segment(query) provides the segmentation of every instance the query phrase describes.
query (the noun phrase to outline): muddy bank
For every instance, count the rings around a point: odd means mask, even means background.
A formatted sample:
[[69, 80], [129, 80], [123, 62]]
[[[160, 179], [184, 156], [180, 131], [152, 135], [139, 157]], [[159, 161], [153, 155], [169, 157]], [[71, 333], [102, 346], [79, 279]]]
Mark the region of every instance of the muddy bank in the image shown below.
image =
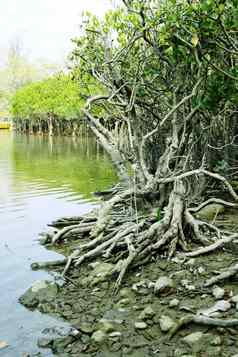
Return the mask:
[[[39, 347], [51, 348], [55, 355], [63, 357], [72, 356], [93, 356], [97, 357], [122, 356], [146, 357], [151, 356], [175, 357], [186, 356], [235, 356], [238, 348], [238, 326], [227, 327], [204, 325], [197, 323], [189, 322], [190, 317], [199, 314], [206, 317], [225, 320], [238, 319], [238, 288], [236, 276], [217, 285], [205, 288], [204, 281], [226, 269], [237, 261], [238, 251], [236, 243], [230, 243], [211, 254], [189, 259], [179, 255], [169, 261], [160, 258], [127, 275], [119, 292], [115, 295], [113, 291], [115, 281], [111, 273], [113, 265], [107, 260], [98, 260], [76, 269], [72, 269], [63, 281], [60, 277], [61, 268], [55, 268], [54, 273], [56, 278], [55, 282], [36, 282], [20, 299], [21, 303], [30, 308], [65, 319], [71, 327], [65, 330], [56, 329], [43, 330], [42, 338], [38, 340]], [[76, 240], [67, 244], [67, 248], [62, 245], [57, 245], [57, 251], [67, 256], [76, 248], [80, 241]], [[232, 217], [222, 216], [222, 222], [234, 227], [235, 216], [233, 211]], [[185, 323], [176, 332], [176, 327], [183, 317]], [[81, 239], [79, 244], [84, 244], [87, 240]]]

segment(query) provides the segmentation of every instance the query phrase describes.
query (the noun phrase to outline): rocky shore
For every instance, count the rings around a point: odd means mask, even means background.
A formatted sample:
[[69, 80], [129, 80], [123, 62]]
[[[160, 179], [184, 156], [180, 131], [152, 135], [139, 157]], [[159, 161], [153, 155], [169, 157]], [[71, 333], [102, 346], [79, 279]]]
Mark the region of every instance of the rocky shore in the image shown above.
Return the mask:
[[[110, 357], [142, 357], [157, 356], [161, 357], [222, 356], [237, 356], [238, 342], [238, 330], [237, 326], [226, 327], [205, 325], [191, 321], [191, 316], [205, 316], [225, 320], [238, 318], [238, 291], [237, 280], [225, 281], [225, 287], [216, 286], [204, 288], [202, 283], [222, 268], [228, 267], [237, 259], [238, 253], [233, 244], [209, 256], [188, 259], [178, 256], [169, 261], [161, 259], [153, 263], [153, 268], [149, 264], [140, 270], [128, 275], [118, 294], [113, 294], [114, 282], [110, 275], [113, 265], [106, 261], [96, 261], [77, 270], [70, 271], [65, 280], [58, 279], [60, 271], [54, 270], [55, 281], [43, 281], [37, 282], [20, 298], [20, 302], [28, 308], [33, 309], [65, 319], [71, 326], [67, 329], [45, 329], [42, 333], [43, 337], [39, 339], [38, 344], [41, 348], [51, 348], [54, 354], [59, 357], [75, 356]], [[75, 247], [67, 247], [66, 255]]]

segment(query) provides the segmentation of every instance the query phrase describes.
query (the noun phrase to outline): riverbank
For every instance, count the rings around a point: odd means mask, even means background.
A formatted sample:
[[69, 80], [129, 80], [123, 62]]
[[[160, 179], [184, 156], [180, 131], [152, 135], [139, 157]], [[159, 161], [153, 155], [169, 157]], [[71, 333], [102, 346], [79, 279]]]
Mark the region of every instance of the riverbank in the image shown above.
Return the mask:
[[[35, 304], [27, 307], [36, 308], [42, 312], [63, 318], [69, 323], [72, 328], [70, 332], [64, 336], [48, 334], [38, 341], [39, 346], [51, 348], [57, 356], [108, 356], [132, 356], [136, 357], [161, 356], [165, 357], [196, 356], [235, 356], [238, 346], [237, 340], [238, 330], [236, 326], [230, 327], [204, 325], [188, 320], [200, 311], [203, 316], [224, 320], [238, 319], [238, 288], [236, 279], [226, 280], [219, 286], [204, 287], [204, 282], [219, 271], [227, 268], [236, 262], [238, 255], [238, 250], [235, 243], [228, 243], [225, 247], [210, 254], [192, 258], [186, 258], [178, 255], [169, 262], [164, 259], [159, 259], [127, 275], [121, 288], [117, 295], [113, 294], [114, 281], [110, 274], [112, 267], [110, 259], [100, 260], [70, 271], [63, 283], [57, 284], [51, 299], [47, 301], [37, 301], [38, 291], [33, 298]], [[84, 244], [87, 240], [81, 238], [65, 245], [58, 245], [56, 251], [67, 256], [80, 244]], [[237, 214], [234, 210], [231, 214], [222, 216], [222, 221], [234, 228]], [[20, 300], [27, 305], [27, 298], [30, 290]], [[176, 327], [182, 320], [184, 325], [176, 331]], [[53, 271], [60, 273], [62, 268]], [[48, 292], [49, 287], [44, 286]], [[174, 334], [171, 338], [172, 330]]]

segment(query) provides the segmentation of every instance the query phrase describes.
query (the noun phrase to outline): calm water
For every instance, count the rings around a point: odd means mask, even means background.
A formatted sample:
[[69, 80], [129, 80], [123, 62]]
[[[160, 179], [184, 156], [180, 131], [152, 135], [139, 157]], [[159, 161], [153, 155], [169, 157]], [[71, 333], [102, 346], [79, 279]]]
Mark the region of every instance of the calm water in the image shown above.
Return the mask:
[[[90, 210], [95, 204], [91, 192], [103, 189], [110, 186], [116, 179], [108, 159], [92, 138], [74, 139], [68, 138], [55, 138], [18, 136], [8, 132], [0, 131], [0, 339], [8, 343], [9, 347], [0, 351], [0, 357], [21, 357], [24, 352], [32, 353], [39, 351], [36, 345], [37, 339], [44, 328], [58, 325], [59, 321], [38, 312], [30, 312], [18, 303], [19, 296], [36, 280], [51, 278], [48, 274], [42, 271], [36, 272], [31, 271], [30, 266], [31, 262], [58, 259], [59, 255], [40, 246], [37, 241], [38, 233], [46, 229], [47, 223], [62, 216], [79, 215]], [[44, 356], [51, 356], [50, 351], [43, 351]]]

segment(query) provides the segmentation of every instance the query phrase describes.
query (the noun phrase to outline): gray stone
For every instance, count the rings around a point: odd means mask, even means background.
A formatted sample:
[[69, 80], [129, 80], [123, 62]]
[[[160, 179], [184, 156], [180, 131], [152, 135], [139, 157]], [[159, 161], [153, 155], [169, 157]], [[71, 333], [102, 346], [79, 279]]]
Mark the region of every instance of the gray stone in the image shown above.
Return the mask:
[[218, 300], [222, 298], [223, 298], [224, 294], [225, 294], [225, 290], [224, 289], [219, 287], [215, 287], [212, 291], [213, 296]]
[[174, 308], [172, 307], [177, 307], [179, 304], [179, 300], [175, 298], [176, 299], [172, 299], [169, 304], [169, 307]]
[[167, 332], [172, 328], [175, 326], [175, 322], [168, 316], [166, 315], [162, 315], [160, 319], [159, 320], [160, 327], [163, 332]]
[[135, 322], [135, 324], [134, 325], [136, 329], [138, 329], [142, 330], [147, 328], [147, 324], [144, 322]]
[[94, 329], [94, 326], [91, 324], [86, 322], [82, 322], [82, 323], [75, 324], [75, 327], [81, 331], [82, 333], [89, 334], [89, 335], [93, 333]]
[[195, 258], [191, 258], [184, 264], [189, 265], [191, 266], [194, 265], [196, 261]]
[[98, 324], [99, 330], [103, 331], [105, 333], [109, 333], [113, 331], [115, 331], [115, 324], [112, 320], [102, 319], [101, 319]]
[[175, 287], [174, 281], [170, 278], [166, 276], [163, 276], [158, 279], [155, 284], [154, 289], [155, 294], [159, 294], [165, 292], [167, 292], [171, 290]]
[[143, 320], [146, 319], [153, 317], [155, 315], [155, 311], [153, 310], [151, 306], [147, 306], [141, 313], [140, 312], [139, 319]]
[[199, 313], [203, 315], [209, 316], [213, 316], [218, 312], [224, 312], [228, 311], [231, 307], [231, 303], [225, 300], [219, 300], [211, 307], [207, 309], [204, 309], [198, 310], [198, 314]]
[[43, 338], [39, 338], [37, 342], [38, 347], [42, 348], [46, 348], [50, 347], [53, 343], [53, 342], [52, 338], [41, 337]]
[[222, 340], [220, 336], [216, 336], [212, 338], [210, 343], [211, 343], [212, 346], [220, 346], [222, 344]]
[[191, 347], [192, 347], [196, 344], [200, 342], [204, 336], [205, 335], [201, 332], [196, 332], [192, 333], [184, 337], [183, 340], [185, 343]]
[[100, 344], [104, 343], [107, 338], [107, 336], [103, 331], [99, 330], [95, 331], [91, 337], [92, 341], [94, 341], [96, 343]]
[[234, 295], [231, 299], [231, 302], [236, 303], [234, 304], [238, 303], [238, 295]]
[[53, 282], [44, 280], [42, 281], [36, 281], [19, 299], [20, 303], [29, 308], [35, 308], [39, 304], [50, 302], [55, 300], [55, 298], [58, 292], [58, 285]]
[[117, 338], [117, 339], [121, 337], [122, 333], [121, 335], [121, 332], [117, 331], [115, 331], [111, 333], [110, 332], [109, 337], [113, 338]]

